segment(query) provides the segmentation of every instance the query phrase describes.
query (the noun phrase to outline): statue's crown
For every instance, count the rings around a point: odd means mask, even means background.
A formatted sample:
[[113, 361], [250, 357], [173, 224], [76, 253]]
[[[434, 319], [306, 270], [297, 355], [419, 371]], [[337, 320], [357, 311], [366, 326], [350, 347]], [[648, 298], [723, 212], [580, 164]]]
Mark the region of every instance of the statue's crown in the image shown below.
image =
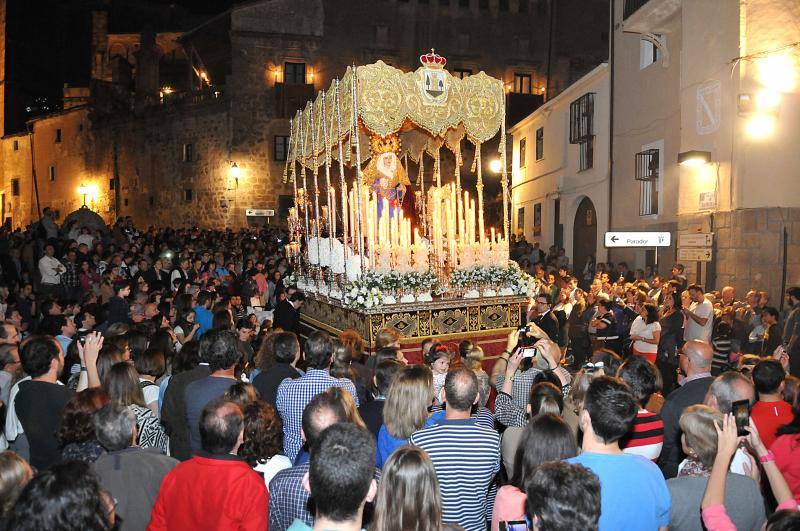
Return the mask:
[[370, 150], [372, 155], [378, 155], [389, 152], [399, 153], [401, 144], [399, 137], [395, 134], [391, 134], [385, 138], [378, 135], [373, 135], [370, 140]]
[[425, 67], [437, 69], [443, 69], [447, 62], [446, 58], [440, 55], [436, 54], [434, 49], [432, 48], [430, 53], [426, 54], [420, 56], [420, 61]]

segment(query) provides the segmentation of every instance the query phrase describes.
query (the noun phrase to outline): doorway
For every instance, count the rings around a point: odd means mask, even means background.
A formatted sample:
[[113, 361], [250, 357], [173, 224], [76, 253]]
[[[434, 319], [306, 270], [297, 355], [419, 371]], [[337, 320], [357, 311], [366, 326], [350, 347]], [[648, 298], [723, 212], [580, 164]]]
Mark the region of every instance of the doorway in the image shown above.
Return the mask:
[[596, 211], [592, 201], [588, 197], [584, 197], [580, 203], [576, 212], [575, 217], [573, 231], [573, 248], [572, 265], [575, 276], [581, 279], [583, 269], [589, 256], [596, 254], [597, 238], [597, 222]]

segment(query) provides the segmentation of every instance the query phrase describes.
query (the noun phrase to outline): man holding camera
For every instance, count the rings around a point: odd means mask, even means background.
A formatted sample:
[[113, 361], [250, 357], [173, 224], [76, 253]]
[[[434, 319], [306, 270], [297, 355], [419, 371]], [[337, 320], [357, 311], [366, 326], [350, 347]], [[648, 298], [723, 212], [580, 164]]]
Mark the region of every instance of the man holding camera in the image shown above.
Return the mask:
[[544, 371], [550, 371], [558, 377], [563, 388], [567, 388], [571, 382], [571, 377], [568, 371], [559, 365], [561, 353], [557, 344], [548, 338], [546, 333], [533, 323], [529, 323], [522, 331], [516, 330], [509, 334], [506, 349], [494, 365], [489, 381], [498, 390], [498, 396], [495, 402], [495, 418], [504, 425], [522, 427], [528, 422], [525, 413], [531, 388], [536, 377]]

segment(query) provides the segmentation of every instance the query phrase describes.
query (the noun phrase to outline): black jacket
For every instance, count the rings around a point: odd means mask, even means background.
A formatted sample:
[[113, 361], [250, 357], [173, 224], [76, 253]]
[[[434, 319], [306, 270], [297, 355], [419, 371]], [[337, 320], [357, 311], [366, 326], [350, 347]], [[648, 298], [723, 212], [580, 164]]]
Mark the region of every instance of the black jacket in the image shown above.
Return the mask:
[[679, 420], [682, 413], [689, 406], [703, 403], [706, 394], [713, 380], [711, 376], [690, 381], [668, 395], [660, 412], [664, 425], [664, 441], [662, 450], [660, 455], [659, 464], [666, 478], [676, 477], [679, 464], [683, 458], [682, 448], [680, 439], [681, 431]]
[[299, 313], [288, 300], [284, 299], [278, 303], [277, 307], [274, 313], [273, 327], [283, 329], [284, 331], [298, 333], [299, 325]]
[[278, 388], [282, 381], [288, 378], [295, 379], [301, 376], [295, 368], [288, 364], [284, 363], [277, 363], [265, 371], [260, 372], [253, 381], [253, 385], [262, 400], [274, 406], [276, 405], [277, 393]]
[[537, 316], [532, 321], [545, 332], [553, 342], [558, 342], [559, 338], [559, 321], [556, 315], [552, 311], [548, 311], [547, 313]]
[[109, 302], [107, 312], [107, 324], [110, 325], [120, 322], [131, 324], [132, 322], [130, 315], [130, 309], [127, 302], [123, 298], [115, 296]]
[[184, 397], [184, 392], [189, 383], [206, 377], [211, 374], [208, 365], [201, 365], [191, 370], [177, 374], [171, 378], [165, 392], [160, 420], [165, 427], [170, 439], [170, 456], [183, 461], [189, 459], [192, 455], [190, 443], [190, 432], [186, 417], [186, 405]]

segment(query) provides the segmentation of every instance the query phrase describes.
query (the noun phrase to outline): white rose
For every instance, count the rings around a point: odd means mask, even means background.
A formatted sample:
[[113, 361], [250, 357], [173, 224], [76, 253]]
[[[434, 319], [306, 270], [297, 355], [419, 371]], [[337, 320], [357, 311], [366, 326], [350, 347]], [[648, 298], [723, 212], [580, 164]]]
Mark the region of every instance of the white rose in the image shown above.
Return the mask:
[[359, 295], [356, 302], [359, 304], [363, 304], [364, 302], [364, 297], [360, 295]]

